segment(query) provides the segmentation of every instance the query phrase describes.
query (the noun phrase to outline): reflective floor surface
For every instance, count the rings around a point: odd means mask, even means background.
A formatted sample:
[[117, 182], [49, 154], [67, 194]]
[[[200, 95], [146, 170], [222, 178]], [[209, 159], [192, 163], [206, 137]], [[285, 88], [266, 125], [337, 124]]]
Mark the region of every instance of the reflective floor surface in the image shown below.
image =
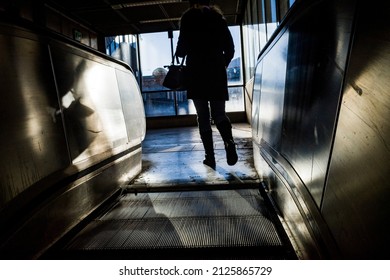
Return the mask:
[[259, 180], [257, 173], [253, 165], [251, 130], [249, 124], [241, 123], [237, 124], [233, 124], [233, 136], [237, 145], [237, 150], [239, 159], [236, 165], [230, 166], [226, 163], [226, 159], [224, 145], [217, 129], [213, 126], [213, 134], [216, 162], [216, 171], [203, 164], [204, 155], [204, 151], [197, 127], [189, 127], [166, 129], [159, 129], [147, 131], [146, 137], [143, 143], [143, 170], [140, 176], [135, 179], [128, 187], [129, 190], [139, 190], [160, 191], [163, 189], [168, 189], [175, 188], [176, 190], [191, 189], [218, 188], [238, 188], [243, 187], [258, 186]]

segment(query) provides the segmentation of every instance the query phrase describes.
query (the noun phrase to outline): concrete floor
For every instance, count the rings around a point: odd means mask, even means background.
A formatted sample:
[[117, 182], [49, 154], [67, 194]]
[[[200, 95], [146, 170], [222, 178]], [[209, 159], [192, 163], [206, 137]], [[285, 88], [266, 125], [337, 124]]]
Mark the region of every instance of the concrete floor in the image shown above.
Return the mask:
[[126, 188], [130, 191], [160, 191], [163, 189], [173, 189], [171, 190], [222, 188], [258, 187], [259, 179], [253, 163], [251, 131], [250, 125], [245, 123], [233, 124], [233, 136], [237, 145], [237, 150], [239, 159], [236, 165], [230, 166], [226, 163], [226, 159], [223, 141], [217, 129], [213, 125], [213, 136], [217, 166], [215, 170], [203, 164], [204, 155], [204, 151], [197, 127], [188, 127], [164, 129], [155, 129], [147, 131], [145, 140], [143, 142], [143, 152], [142, 171], [138, 177]]

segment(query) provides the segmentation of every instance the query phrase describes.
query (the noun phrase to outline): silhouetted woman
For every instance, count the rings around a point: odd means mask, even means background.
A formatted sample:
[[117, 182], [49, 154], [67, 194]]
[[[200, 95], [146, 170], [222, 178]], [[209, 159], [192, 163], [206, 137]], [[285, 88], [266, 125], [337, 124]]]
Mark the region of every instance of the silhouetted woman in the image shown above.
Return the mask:
[[238, 159], [236, 151], [235, 143], [232, 136], [232, 128], [231, 123], [225, 112], [225, 102], [229, 99], [227, 83], [227, 76], [226, 69], [233, 57], [234, 53], [234, 45], [232, 37], [221, 11], [215, 7], [210, 5], [210, 0], [190, 0], [190, 8], [182, 15], [180, 23], [180, 33], [176, 50], [177, 57], [186, 57], [186, 63], [189, 73], [189, 86], [187, 92], [187, 98], [193, 100], [197, 113], [198, 127], [205, 151], [205, 159], [203, 163], [215, 169], [216, 164], [215, 162], [213, 140], [210, 114], [224, 142], [228, 165], [234, 165]]

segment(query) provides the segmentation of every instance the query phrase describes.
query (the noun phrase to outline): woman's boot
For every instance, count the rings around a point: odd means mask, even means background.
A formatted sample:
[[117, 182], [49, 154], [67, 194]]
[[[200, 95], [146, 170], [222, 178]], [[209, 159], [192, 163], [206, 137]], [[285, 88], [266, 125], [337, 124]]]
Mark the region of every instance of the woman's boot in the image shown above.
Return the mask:
[[228, 165], [234, 165], [238, 162], [238, 158], [236, 150], [236, 145], [233, 139], [232, 132], [232, 127], [230, 123], [230, 122], [225, 120], [220, 123], [216, 124], [217, 128], [219, 131], [224, 142], [227, 160]]
[[203, 164], [204, 164], [214, 169], [216, 168], [216, 164], [214, 154], [214, 148], [213, 143], [212, 130], [210, 130], [208, 131], [202, 132], [200, 133], [202, 142], [204, 147], [205, 153], [205, 158], [203, 162]]

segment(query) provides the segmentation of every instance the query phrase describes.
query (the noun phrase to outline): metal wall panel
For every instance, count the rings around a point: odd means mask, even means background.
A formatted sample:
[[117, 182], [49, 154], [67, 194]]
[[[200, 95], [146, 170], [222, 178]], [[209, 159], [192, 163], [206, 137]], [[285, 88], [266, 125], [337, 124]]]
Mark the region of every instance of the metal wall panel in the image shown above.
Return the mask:
[[390, 12], [390, 4], [382, 1], [374, 1], [367, 5], [361, 6], [347, 76], [347, 82], [344, 89], [342, 102], [332, 158], [330, 167], [322, 211], [325, 219], [337, 242], [345, 258], [362, 259], [389, 259], [390, 255], [389, 235], [390, 223], [389, 216], [390, 182], [390, 74], [390, 25], [388, 19]]
[[0, 114], [2, 118], [0, 134], [0, 222], [2, 230], [0, 234], [0, 258], [35, 258], [119, 190], [121, 186], [133, 179], [142, 169], [142, 152], [141, 143], [145, 134], [145, 114], [140, 91], [129, 67], [93, 51], [84, 49], [80, 46], [74, 46], [63, 38], [50, 33], [34, 31], [0, 23], [1, 61], [0, 81], [3, 85], [1, 92]]
[[19, 230], [12, 235], [4, 246], [0, 248], [0, 259], [33, 259], [38, 258], [58, 240], [62, 236], [73, 227], [78, 225], [80, 221], [115, 194], [119, 189], [115, 187], [115, 183], [118, 178], [126, 179], [135, 177], [141, 170], [141, 165], [142, 159], [141, 146], [111, 164], [95, 171], [85, 177], [78, 179], [67, 187], [65, 191], [53, 198], [28, 220], [25, 223]]
[[[284, 100], [286, 76], [288, 37], [288, 33], [284, 33], [278, 40], [270, 51], [263, 58], [261, 74], [258, 74], [256, 69], [256, 76], [261, 75], [260, 103], [255, 106], [255, 111], [259, 110], [258, 115], [259, 120], [257, 134], [273, 148], [279, 151], [281, 142], [282, 122], [282, 114], [284, 106]], [[255, 87], [259, 87], [256, 84]]]
[[[340, 255], [339, 249], [321, 213], [321, 209], [338, 114], [344, 76], [347, 61], [355, 10], [355, 0], [331, 1], [319, 1], [299, 1], [260, 56], [254, 87], [254, 100], [252, 108], [255, 126], [257, 115], [259, 119], [258, 127], [253, 126], [254, 152], [258, 149], [261, 154], [254, 157], [259, 175], [265, 180], [271, 198], [275, 201], [298, 244], [308, 246], [304, 258], [332, 258]], [[276, 53], [283, 54], [284, 61], [274, 55]], [[273, 173], [267, 172], [265, 166], [269, 166]], [[273, 87], [272, 94], [267, 94], [268, 89]]]
[[[283, 127], [283, 139], [281, 154], [290, 162], [305, 185], [312, 195], [318, 207], [320, 207], [333, 138], [338, 106], [341, 92], [344, 71], [346, 63], [346, 54], [348, 50], [353, 16], [353, 5], [346, 10], [331, 1], [325, 1], [308, 10], [307, 13], [289, 27], [290, 39], [289, 44], [286, 92]], [[343, 20], [339, 19], [343, 13]]]
[[58, 102], [51, 67], [47, 45], [33, 35], [1, 25], [0, 30], [0, 52], [1, 68], [0, 75], [1, 91], [0, 114], [1, 118], [0, 131], [0, 152], [1, 156], [0, 165], [0, 210], [10, 201], [36, 182], [49, 175], [68, 166], [70, 162], [61, 119], [56, 113]]

